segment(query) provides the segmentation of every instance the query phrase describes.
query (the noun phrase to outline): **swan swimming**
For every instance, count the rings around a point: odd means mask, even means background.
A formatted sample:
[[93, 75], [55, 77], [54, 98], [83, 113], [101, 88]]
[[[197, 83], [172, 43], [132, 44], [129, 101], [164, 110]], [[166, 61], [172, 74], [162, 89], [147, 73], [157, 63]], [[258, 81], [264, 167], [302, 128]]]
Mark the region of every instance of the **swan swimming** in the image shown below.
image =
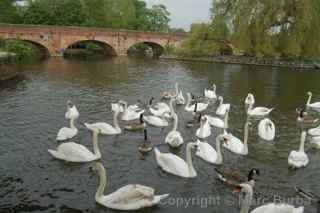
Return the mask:
[[199, 138], [203, 139], [209, 137], [211, 134], [211, 128], [209, 124], [208, 120], [206, 116], [202, 116], [200, 120], [200, 126], [196, 131], [196, 136]]
[[69, 142], [60, 144], [57, 148], [57, 150], [53, 150], [49, 149], [48, 152], [55, 158], [69, 162], [88, 162], [100, 159], [101, 158], [101, 154], [98, 145], [98, 134], [102, 131], [98, 129], [91, 129], [92, 131], [92, 140], [94, 153], [90, 152], [85, 146], [73, 142]]
[[173, 128], [167, 135], [165, 139], [165, 142], [170, 145], [170, 146], [175, 148], [181, 146], [184, 142], [183, 138], [180, 132], [178, 130], [177, 132], [178, 119], [177, 115], [174, 111], [172, 114], [174, 121]]
[[86, 127], [92, 130], [95, 129], [99, 129], [101, 130], [101, 134], [108, 135], [116, 135], [121, 133], [122, 131], [119, 125], [118, 120], [118, 116], [120, 112], [122, 112], [121, 108], [119, 108], [117, 104], [112, 104], [113, 118], [113, 126], [107, 123], [103, 122], [91, 123], [93, 124], [85, 123]]
[[186, 178], [193, 178], [197, 176], [197, 173], [193, 166], [192, 159], [191, 150], [193, 149], [197, 149], [197, 146], [198, 147], [196, 142], [189, 142], [186, 146], [186, 162], [181, 158], [174, 154], [170, 153], [162, 153], [156, 148], [154, 148], [155, 153], [156, 161], [159, 167], [165, 171], [174, 175], [175, 175]]
[[230, 133], [225, 132], [224, 134], [228, 136], [228, 143], [223, 144], [224, 147], [230, 151], [236, 154], [244, 155], [248, 155], [248, 142], [249, 128], [251, 125], [250, 121], [245, 123], [244, 132], [244, 142], [241, 141], [241, 140], [234, 136]]
[[228, 113], [226, 112], [230, 110], [230, 105], [228, 102], [227, 104], [223, 103], [224, 100], [222, 96], [219, 96], [218, 100], [220, 101], [219, 104], [219, 105], [216, 111], [216, 114], [220, 116], [225, 116], [225, 114]]
[[[194, 105], [196, 104], [190, 105], [191, 103], [191, 94], [189, 93], [187, 93], [187, 102], [185, 108], [185, 110], [190, 112], [194, 112], [196, 106]], [[201, 103], [197, 102], [197, 112], [200, 112], [205, 110], [206, 108], [207, 110], [208, 104], [209, 103]]]
[[126, 121], [130, 121], [134, 120], [139, 119], [140, 115], [145, 112], [143, 111], [145, 110], [141, 110], [137, 105], [130, 105], [128, 108], [127, 103], [128, 102], [122, 101], [120, 101], [118, 102], [124, 106], [123, 112], [121, 118], [121, 120]]
[[299, 168], [307, 166], [308, 162], [309, 164], [309, 159], [307, 154], [305, 153], [304, 149], [306, 137], [306, 131], [301, 132], [300, 147], [298, 151], [293, 150], [293, 151], [290, 152], [288, 159], [288, 163], [290, 167], [296, 169], [294, 168]]
[[273, 108], [259, 107], [255, 107], [254, 109], [252, 104], [250, 105], [249, 106], [247, 110], [247, 115], [251, 117], [263, 117], [268, 115], [269, 114], [273, 111]]
[[68, 100], [67, 103], [67, 112], [65, 114], [65, 118], [67, 119], [71, 119], [73, 118], [74, 120], [78, 119], [80, 114], [79, 113], [76, 107], [72, 102], [73, 101]]
[[76, 136], [78, 132], [78, 129], [75, 127], [74, 122], [75, 118], [71, 116], [70, 123], [70, 127], [62, 127], [58, 132], [56, 139], [58, 141], [63, 141], [69, 139], [70, 139]]
[[228, 125], [229, 113], [229, 109], [227, 109], [224, 119], [223, 121], [221, 118], [220, 118], [207, 115], [204, 115], [207, 117], [208, 121], [208, 122], [210, 125], [211, 126], [218, 127], [216, 128], [228, 129]]
[[208, 89], [204, 89], [204, 96], [207, 98], [211, 99], [215, 99], [217, 98], [216, 91], [216, 86], [214, 83], [212, 86], [212, 90]]
[[275, 126], [273, 122], [270, 119], [266, 118], [259, 122], [258, 129], [258, 133], [259, 137], [267, 141], [270, 141], [274, 140], [275, 136]]
[[98, 161], [95, 166], [95, 170], [97, 170], [99, 177], [99, 185], [95, 195], [95, 201], [101, 205], [111, 209], [120, 210], [136, 210], [156, 205], [160, 203], [160, 201], [168, 197], [170, 194], [156, 195], [154, 194], [155, 190], [152, 188], [147, 186], [136, 184], [132, 184], [124, 186], [112, 193], [107, 195], [104, 195], [107, 180], [106, 173], [104, 166]]
[[221, 165], [223, 163], [223, 159], [221, 151], [221, 142], [226, 143], [228, 143], [228, 139], [224, 136], [226, 135], [220, 134], [216, 139], [216, 150], [209, 144], [206, 142], [202, 142], [198, 140], [197, 141], [198, 148], [195, 155], [207, 162], [213, 164], [217, 165]]

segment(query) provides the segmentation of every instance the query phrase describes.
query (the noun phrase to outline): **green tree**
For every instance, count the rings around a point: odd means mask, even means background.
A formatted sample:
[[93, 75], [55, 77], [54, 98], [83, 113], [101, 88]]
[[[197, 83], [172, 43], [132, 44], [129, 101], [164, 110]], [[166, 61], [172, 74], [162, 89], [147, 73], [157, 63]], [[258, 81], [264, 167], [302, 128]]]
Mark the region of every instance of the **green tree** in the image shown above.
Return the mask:
[[0, 3], [0, 22], [3, 23], [18, 23], [20, 19], [17, 8], [14, 5], [14, 3], [17, 1], [11, 0], [1, 0]]

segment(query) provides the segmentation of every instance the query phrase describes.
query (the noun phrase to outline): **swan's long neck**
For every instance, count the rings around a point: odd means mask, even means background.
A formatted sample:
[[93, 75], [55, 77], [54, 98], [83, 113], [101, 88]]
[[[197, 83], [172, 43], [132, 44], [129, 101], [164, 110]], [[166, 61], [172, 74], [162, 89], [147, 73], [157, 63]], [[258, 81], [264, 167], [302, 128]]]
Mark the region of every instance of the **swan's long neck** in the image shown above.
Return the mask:
[[175, 83], [175, 90], [177, 96], [179, 92], [178, 83]]
[[113, 116], [113, 120], [114, 126], [116, 129], [120, 129], [118, 121], [118, 117], [117, 119], [119, 112], [120, 111], [115, 111]]
[[245, 195], [244, 199], [241, 200], [241, 208], [240, 213], [249, 213], [249, 211], [252, 200], [253, 192], [251, 187], [249, 191], [245, 193]]
[[191, 149], [191, 144], [188, 144], [186, 148], [186, 159], [188, 167], [189, 172], [189, 176], [192, 177], [197, 175], [196, 171], [195, 170], [192, 162]]
[[216, 139], [216, 143], [217, 157], [216, 164], [221, 164], [223, 163], [223, 159], [221, 151], [221, 138], [219, 135]]
[[174, 113], [173, 116], [174, 122], [172, 131], [176, 131], [177, 130], [178, 122], [178, 118], [176, 113]]
[[187, 102], [186, 107], [190, 107], [191, 99], [191, 94], [189, 93], [187, 93]]
[[171, 114], [172, 113], [174, 113], [174, 111], [173, 104], [174, 100], [175, 99], [171, 98], [169, 104]]
[[227, 129], [228, 129], [228, 123], [229, 115], [229, 111], [227, 111], [225, 116], [224, 123], [224, 128]]
[[71, 118], [70, 121], [70, 128], [72, 129], [76, 129], [76, 128], [74, 124], [74, 118]]
[[101, 158], [101, 154], [98, 144], [98, 133], [97, 131], [93, 131], [92, 142], [93, 140], [93, 146], [94, 154], [95, 154], [97, 158]]
[[99, 185], [95, 195], [95, 200], [99, 200], [103, 195], [106, 185], [106, 174], [105, 170], [102, 165], [99, 165], [98, 167], [99, 181]]
[[222, 96], [221, 95], [220, 100], [219, 106], [221, 106], [223, 104], [224, 100]]
[[214, 83], [213, 85], [212, 88], [213, 86], [213, 91], [216, 92], [216, 85]]
[[302, 132], [301, 134], [301, 138], [299, 151], [302, 152], [304, 152], [304, 149], [306, 137], [306, 132]]
[[243, 152], [244, 154], [248, 154], [248, 139], [249, 131], [249, 127], [248, 123], [246, 123], [244, 129], [244, 148]]
[[312, 98], [312, 94], [310, 93], [306, 104], [307, 106], [310, 105], [311, 100]]

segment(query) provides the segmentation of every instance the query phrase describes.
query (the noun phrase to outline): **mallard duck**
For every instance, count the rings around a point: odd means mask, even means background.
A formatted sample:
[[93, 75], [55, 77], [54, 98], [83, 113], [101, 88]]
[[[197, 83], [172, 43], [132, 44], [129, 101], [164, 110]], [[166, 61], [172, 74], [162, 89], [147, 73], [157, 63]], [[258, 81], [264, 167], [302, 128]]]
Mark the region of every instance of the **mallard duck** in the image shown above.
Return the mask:
[[242, 183], [246, 183], [254, 187], [257, 175], [260, 176], [260, 172], [259, 169], [253, 168], [250, 170], [246, 178], [245, 176], [244, 178], [243, 174], [241, 174], [233, 169], [226, 169], [222, 171], [215, 168], [215, 170], [217, 173], [218, 179], [228, 186], [233, 188], [234, 190], [238, 189], [236, 186]]
[[142, 144], [140, 146], [139, 144], [138, 150], [142, 153], [146, 153], [152, 151], [153, 147], [152, 148], [152, 144], [150, 140], [148, 140], [147, 135], [147, 129], [144, 129], [144, 140]]

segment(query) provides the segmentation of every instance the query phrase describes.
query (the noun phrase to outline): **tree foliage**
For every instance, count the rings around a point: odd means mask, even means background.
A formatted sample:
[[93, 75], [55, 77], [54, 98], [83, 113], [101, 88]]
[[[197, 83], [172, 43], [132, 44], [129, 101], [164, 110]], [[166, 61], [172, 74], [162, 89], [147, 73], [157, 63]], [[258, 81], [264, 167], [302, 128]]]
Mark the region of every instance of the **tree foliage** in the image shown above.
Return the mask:
[[136, 30], [159, 31], [168, 31], [169, 27], [169, 13], [164, 5], [155, 5], [151, 8], [147, 8], [146, 3], [141, 0], [28, 0], [28, 4], [22, 9], [14, 4], [15, 0], [1, 0], [0, 3], [0, 22], [11, 23], [50, 25], [81, 26], [119, 28]]

